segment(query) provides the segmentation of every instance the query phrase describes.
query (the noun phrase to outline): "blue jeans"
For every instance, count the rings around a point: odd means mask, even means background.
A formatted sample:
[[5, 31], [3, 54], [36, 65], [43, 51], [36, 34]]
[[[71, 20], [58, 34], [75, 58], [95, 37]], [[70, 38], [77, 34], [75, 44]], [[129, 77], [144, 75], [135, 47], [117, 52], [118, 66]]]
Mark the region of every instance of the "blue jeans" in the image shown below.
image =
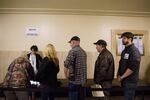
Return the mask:
[[128, 82], [122, 84], [122, 85], [124, 89], [124, 96], [125, 100], [134, 100], [135, 96], [135, 92], [137, 87], [137, 83], [126, 83]]
[[81, 86], [83, 85], [78, 85], [70, 83], [69, 84], [68, 88], [69, 86], [69, 100], [85, 100], [85, 96], [86, 92], [84, 87]]

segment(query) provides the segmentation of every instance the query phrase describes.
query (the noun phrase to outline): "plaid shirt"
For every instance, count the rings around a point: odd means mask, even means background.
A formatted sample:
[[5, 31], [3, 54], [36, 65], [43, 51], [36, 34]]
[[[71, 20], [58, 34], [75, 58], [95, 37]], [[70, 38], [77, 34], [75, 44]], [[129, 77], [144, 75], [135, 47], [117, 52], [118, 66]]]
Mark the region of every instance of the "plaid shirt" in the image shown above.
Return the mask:
[[86, 65], [87, 61], [87, 57], [86, 52], [79, 46], [75, 46], [77, 47], [72, 48], [69, 52], [67, 57], [64, 63], [64, 66], [69, 69], [69, 82], [75, 84], [82, 84], [82, 85], [86, 83], [87, 75], [87, 63]]

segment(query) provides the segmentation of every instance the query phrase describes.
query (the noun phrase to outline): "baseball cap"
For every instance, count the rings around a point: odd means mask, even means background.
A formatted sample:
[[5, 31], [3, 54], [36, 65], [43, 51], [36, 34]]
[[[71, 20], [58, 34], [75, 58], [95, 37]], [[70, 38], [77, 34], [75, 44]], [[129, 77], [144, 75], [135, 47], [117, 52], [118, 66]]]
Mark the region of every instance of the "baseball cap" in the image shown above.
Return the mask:
[[78, 36], [74, 36], [70, 39], [69, 43], [74, 40], [76, 41], [80, 41], [80, 38]]
[[99, 40], [93, 44], [97, 45], [95, 44], [107, 46], [107, 44], [105, 40], [99, 39], [101, 40]]

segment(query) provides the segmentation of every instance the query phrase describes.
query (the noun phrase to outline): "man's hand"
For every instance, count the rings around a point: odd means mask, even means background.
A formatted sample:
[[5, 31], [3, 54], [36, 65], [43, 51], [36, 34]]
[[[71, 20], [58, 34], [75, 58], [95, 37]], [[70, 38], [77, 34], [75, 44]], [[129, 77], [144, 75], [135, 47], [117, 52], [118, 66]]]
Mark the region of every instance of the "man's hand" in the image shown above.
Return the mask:
[[64, 68], [64, 72], [66, 79], [69, 79], [69, 69], [65, 67]]
[[117, 77], [118, 81], [121, 81], [125, 78], [131, 75], [133, 72], [131, 69], [127, 68], [127, 69], [123, 75], [122, 76], [118, 75]]
[[118, 74], [117, 79], [120, 83], [121, 82], [123, 78], [119, 75]]

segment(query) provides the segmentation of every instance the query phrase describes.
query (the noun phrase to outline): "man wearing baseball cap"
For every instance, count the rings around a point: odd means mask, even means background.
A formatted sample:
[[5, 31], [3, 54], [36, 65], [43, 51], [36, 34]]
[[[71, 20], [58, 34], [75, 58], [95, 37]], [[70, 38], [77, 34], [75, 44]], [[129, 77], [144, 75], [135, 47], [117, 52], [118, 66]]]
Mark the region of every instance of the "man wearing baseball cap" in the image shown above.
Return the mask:
[[[99, 40], [93, 44], [97, 45], [96, 46], [97, 52], [99, 52], [99, 54], [95, 63], [94, 79], [94, 82], [97, 84], [101, 85], [103, 89], [104, 88], [111, 88], [112, 84], [112, 80], [114, 79], [114, 59], [112, 53], [106, 48], [107, 44], [105, 40], [99, 39], [101, 40]], [[104, 99], [107, 100], [111, 99], [109, 97], [110, 93], [108, 91], [104, 91], [104, 95], [105, 95]]]

